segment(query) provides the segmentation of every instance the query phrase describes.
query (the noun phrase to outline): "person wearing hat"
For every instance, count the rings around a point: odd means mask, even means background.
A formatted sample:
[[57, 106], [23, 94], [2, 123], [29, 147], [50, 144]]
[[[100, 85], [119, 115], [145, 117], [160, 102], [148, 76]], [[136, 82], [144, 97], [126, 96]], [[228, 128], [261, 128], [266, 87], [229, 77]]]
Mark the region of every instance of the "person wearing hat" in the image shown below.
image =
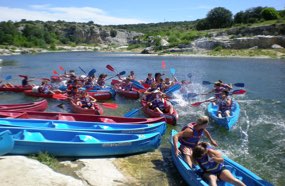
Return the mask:
[[[188, 124], [185, 127], [184, 126], [180, 132], [173, 136], [173, 142], [176, 156], [180, 155], [178, 154], [183, 154], [186, 162], [188, 163], [191, 168], [193, 163], [194, 162], [192, 157], [193, 149], [198, 143], [203, 134], [205, 134], [207, 138], [208, 138], [212, 145], [217, 146], [218, 146], [217, 142], [212, 138], [210, 134], [207, 130], [206, 128], [207, 128], [209, 122], [209, 118], [206, 116], [201, 116], [195, 121], [197, 122], [192, 122]], [[181, 145], [178, 149], [178, 141]]]
[[107, 76], [107, 74], [100, 74], [97, 81], [97, 83], [102, 89], [105, 85], [105, 79]]

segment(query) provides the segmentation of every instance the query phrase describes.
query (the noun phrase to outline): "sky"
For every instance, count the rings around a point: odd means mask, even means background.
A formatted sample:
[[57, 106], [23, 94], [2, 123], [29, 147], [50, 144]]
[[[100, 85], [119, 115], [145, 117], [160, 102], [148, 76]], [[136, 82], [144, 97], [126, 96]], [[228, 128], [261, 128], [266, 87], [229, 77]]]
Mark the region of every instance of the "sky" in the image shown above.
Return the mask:
[[193, 20], [205, 18], [208, 12], [215, 7], [223, 7], [229, 10], [234, 14], [240, 11], [243, 11], [250, 8], [260, 6], [274, 7], [278, 10], [285, 10], [285, 0], [0, 0], [0, 21], [6, 21], [10, 20], [15, 21], [19, 21], [22, 19], [31, 20], [52, 21], [63, 20], [69, 22], [87, 22], [92, 21], [97, 24], [104, 25], [136, 24], [139, 23], [154, 23], [170, 21], [193, 21]]

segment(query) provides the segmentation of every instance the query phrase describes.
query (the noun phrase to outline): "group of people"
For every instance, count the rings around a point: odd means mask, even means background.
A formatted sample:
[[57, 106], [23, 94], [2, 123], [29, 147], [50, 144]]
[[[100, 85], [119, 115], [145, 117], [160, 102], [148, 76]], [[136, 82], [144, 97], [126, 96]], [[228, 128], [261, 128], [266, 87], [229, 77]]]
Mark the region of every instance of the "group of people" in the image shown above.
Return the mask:
[[[203, 142], [199, 142], [204, 133], [208, 139], [213, 146], [218, 146], [217, 142], [212, 138], [210, 134], [206, 128], [207, 128], [210, 119], [206, 116], [201, 116], [203, 117], [198, 118], [196, 122], [190, 123], [186, 126], [179, 132], [173, 136], [173, 142], [176, 156], [182, 154], [185, 160], [189, 166], [194, 170], [197, 163], [203, 171], [203, 175], [208, 181], [211, 186], [217, 186], [217, 179], [227, 182], [229, 182], [234, 185], [245, 186], [243, 182], [233, 176], [230, 171], [226, 168], [224, 164], [224, 160], [220, 151], [216, 150], [212, 147], [211, 147], [209, 143]], [[181, 144], [178, 148], [178, 142]]]

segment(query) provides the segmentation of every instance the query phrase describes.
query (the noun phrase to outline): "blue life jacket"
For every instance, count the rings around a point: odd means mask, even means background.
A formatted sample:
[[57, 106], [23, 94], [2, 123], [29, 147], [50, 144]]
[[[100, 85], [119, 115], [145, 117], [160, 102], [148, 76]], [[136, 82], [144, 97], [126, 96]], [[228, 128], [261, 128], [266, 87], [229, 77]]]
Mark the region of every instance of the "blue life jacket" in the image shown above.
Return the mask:
[[203, 131], [205, 130], [202, 129], [198, 131], [194, 129], [194, 126], [197, 124], [195, 123], [189, 123], [188, 125], [182, 128], [182, 131], [186, 130], [184, 129], [190, 128], [193, 132], [193, 136], [189, 138], [179, 138], [178, 141], [183, 145], [187, 147], [194, 148], [198, 143], [203, 134]]
[[[201, 168], [206, 172], [215, 174], [216, 173], [220, 172], [223, 169], [221, 168], [225, 165], [222, 163], [218, 163], [211, 159], [208, 155], [209, 154], [206, 154], [201, 157], [202, 158], [196, 159], [196, 160]], [[207, 147], [207, 149], [211, 149], [211, 147]]]

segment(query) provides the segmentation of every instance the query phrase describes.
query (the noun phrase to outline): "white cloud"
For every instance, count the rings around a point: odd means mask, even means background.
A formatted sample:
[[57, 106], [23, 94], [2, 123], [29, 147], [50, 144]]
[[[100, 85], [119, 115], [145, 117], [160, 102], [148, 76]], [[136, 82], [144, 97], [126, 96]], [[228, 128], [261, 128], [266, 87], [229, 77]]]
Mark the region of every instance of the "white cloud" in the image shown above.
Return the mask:
[[20, 21], [21, 19], [32, 20], [53, 21], [62, 20], [70, 22], [85, 22], [92, 21], [97, 24], [105, 25], [126, 24], [146, 23], [145, 21], [133, 18], [124, 18], [114, 17], [109, 15], [104, 11], [100, 9], [91, 7], [52, 7], [48, 4], [44, 4], [42, 5], [30, 5], [31, 9], [13, 8], [0, 6], [0, 21], [6, 21], [10, 20], [15, 21]]

